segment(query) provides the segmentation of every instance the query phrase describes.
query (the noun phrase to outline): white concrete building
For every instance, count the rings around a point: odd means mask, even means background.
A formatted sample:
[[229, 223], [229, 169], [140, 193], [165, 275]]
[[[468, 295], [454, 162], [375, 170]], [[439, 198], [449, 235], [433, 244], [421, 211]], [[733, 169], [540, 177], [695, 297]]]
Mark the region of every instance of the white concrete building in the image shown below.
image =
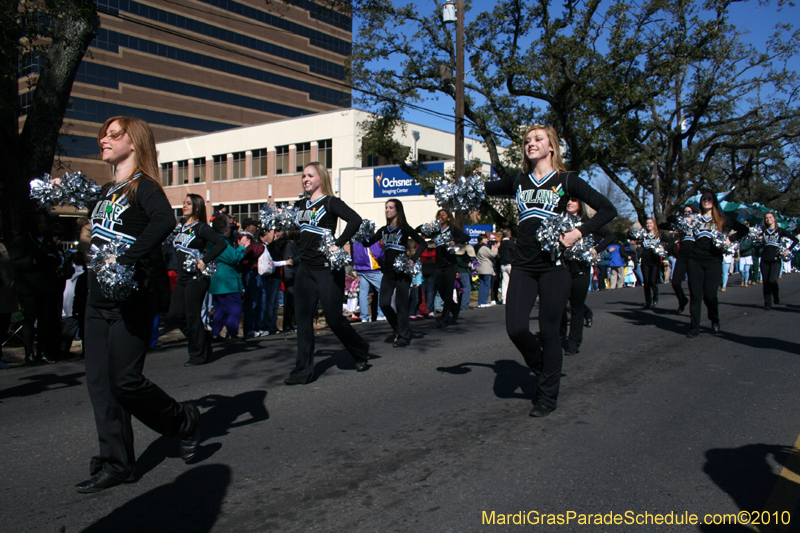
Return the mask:
[[[173, 207], [179, 210], [187, 193], [196, 193], [206, 199], [209, 216], [213, 211], [212, 207], [222, 203], [229, 206], [229, 212], [238, 220], [257, 215], [259, 207], [265, 203], [293, 202], [302, 196], [301, 176], [303, 167], [311, 161], [322, 161], [330, 171], [335, 193], [363, 217], [374, 219], [379, 226], [385, 221], [383, 207], [387, 198], [396, 197], [403, 202], [409, 222], [414, 225], [433, 220], [437, 208], [433, 195], [419, 196], [419, 186], [396, 166], [381, 166], [378, 158], [363, 160], [359, 157], [361, 130], [360, 126], [370, 115], [366, 112], [351, 108], [163, 142], [157, 145], [163, 184]], [[410, 149], [410, 158], [430, 163], [432, 169], [450, 169], [453, 165], [454, 134], [429, 127], [408, 123], [404, 132], [398, 127], [394, 137]], [[465, 159], [478, 159], [488, 162], [490, 158], [485, 146], [478, 139], [465, 138]], [[487, 162], [483, 167], [488, 176], [490, 168]]]

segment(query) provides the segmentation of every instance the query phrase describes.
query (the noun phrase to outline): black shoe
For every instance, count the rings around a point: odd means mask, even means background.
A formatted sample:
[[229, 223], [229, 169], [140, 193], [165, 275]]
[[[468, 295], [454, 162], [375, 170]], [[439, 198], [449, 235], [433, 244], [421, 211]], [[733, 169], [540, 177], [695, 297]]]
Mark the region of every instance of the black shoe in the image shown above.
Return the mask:
[[189, 462], [194, 458], [200, 442], [199, 420], [200, 414], [198, 408], [194, 405], [187, 402], [182, 403], [189, 422], [188, 428], [185, 433], [181, 434], [180, 446], [179, 447], [180, 456], [185, 462]]
[[716, 335], [716, 333], [720, 333], [721, 327], [719, 322], [714, 322], [716, 323], [712, 323], [712, 330]]
[[544, 417], [549, 415], [555, 409], [540, 401], [536, 403], [529, 413], [529, 416], [536, 417]]
[[773, 299], [774, 303], [774, 304], [779, 305], [780, 303], [780, 299], [778, 295], [775, 295]]
[[409, 346], [410, 342], [404, 339], [397, 337], [393, 344], [393, 347], [397, 348], [398, 347], [404, 347]]
[[205, 362], [194, 362], [190, 360], [188, 361], [186, 361], [183, 366], [186, 367], [199, 366], [205, 364]]
[[440, 329], [442, 328], [446, 328], [448, 324], [446, 322], [437, 320], [436, 323], [436, 327]]
[[770, 302], [765, 302], [764, 307], [765, 310], [771, 310], [772, 308], [772, 303]]
[[699, 330], [690, 330], [687, 334], [687, 338], [694, 338], [698, 336], [699, 334]]
[[653, 300], [652, 305], [652, 307], [657, 307], [658, 303], [658, 302], [657, 298], [656, 300]]
[[589, 317], [585, 318], [585, 327], [590, 328], [592, 327], [593, 322], [593, 318], [587, 318]]
[[363, 372], [367, 370], [369, 366], [367, 362], [365, 361], [360, 361], [362, 362], [358, 362], [355, 364], [355, 368], [357, 372]]
[[44, 355], [43, 355], [38, 358], [38, 364], [54, 364], [56, 360], [51, 359]]
[[37, 366], [38, 364], [37, 360], [36, 360], [35, 356], [34, 356], [30, 354], [26, 354], [24, 358], [25, 365], [28, 366]]
[[681, 314], [683, 313], [687, 304], [685, 301], [684, 303], [680, 304], [678, 308], [678, 313]]
[[647, 303], [643, 305], [643, 309], [649, 309], [653, 306], [649, 303]]
[[76, 490], [80, 493], [96, 493], [119, 485], [126, 482], [119, 479], [109, 474], [104, 470], [103, 470], [91, 478], [75, 485]]
[[225, 341], [229, 344], [243, 344], [244, 340], [237, 336], [228, 336]]
[[574, 355], [579, 353], [579, 348], [575, 347], [567, 347], [569, 348], [565, 349], [564, 354], [565, 356], [569, 356]]
[[291, 376], [284, 380], [284, 384], [287, 385], [304, 385], [310, 383], [307, 381], [301, 381]]

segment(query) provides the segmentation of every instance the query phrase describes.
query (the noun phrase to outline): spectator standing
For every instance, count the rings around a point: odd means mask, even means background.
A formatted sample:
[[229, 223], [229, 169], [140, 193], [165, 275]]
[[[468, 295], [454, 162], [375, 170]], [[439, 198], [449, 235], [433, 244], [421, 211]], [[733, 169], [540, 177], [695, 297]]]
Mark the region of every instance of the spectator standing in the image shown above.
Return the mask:
[[463, 289], [461, 293], [460, 306], [460, 310], [470, 309], [470, 305], [472, 288], [472, 283], [473, 263], [476, 258], [476, 253], [473, 247], [469, 244], [456, 246], [457, 278]]
[[384, 258], [384, 253], [380, 243], [375, 243], [367, 247], [363, 243], [353, 242], [352, 246], [353, 254], [353, 265], [359, 277], [359, 317], [362, 322], [371, 322], [372, 316], [369, 297], [371, 290], [374, 290], [374, 302], [377, 306], [377, 321], [386, 321], [382, 308], [378, 304], [380, 300], [380, 290], [383, 274], [381, 269]]
[[426, 247], [420, 257], [421, 269], [423, 280], [421, 287], [421, 294], [424, 299], [420, 308], [424, 316], [435, 316], [435, 302], [436, 288], [435, 284], [436, 264], [436, 247], [433, 239], [426, 239]]
[[479, 236], [479, 249], [477, 253], [478, 266], [477, 271], [479, 278], [479, 286], [478, 307], [490, 307], [489, 299], [493, 276], [496, 274], [493, 264], [493, 259], [498, 256], [499, 243], [489, 246], [487, 242], [486, 234]]
[[610, 256], [608, 269], [610, 273], [610, 278], [609, 289], [618, 289], [624, 287], [624, 277], [625, 261], [621, 253], [621, 245], [617, 241], [607, 246], [606, 250], [611, 254]]
[[240, 268], [242, 275], [245, 295], [244, 300], [244, 338], [258, 337], [258, 323], [261, 313], [263, 281], [258, 272], [258, 260], [265, 250], [265, 245], [254, 236], [257, 229], [257, 222], [251, 218], [246, 218], [242, 224], [243, 230], [241, 234], [247, 238], [247, 243], [245, 249], [245, 254], [240, 263]]
[[223, 214], [218, 214], [212, 223], [212, 229], [223, 237], [226, 242], [226, 247], [217, 258], [217, 273], [212, 277], [208, 291], [213, 297], [214, 314], [212, 328], [212, 338], [220, 339], [222, 328], [226, 327], [226, 341], [232, 344], [237, 344], [242, 342], [238, 334], [243, 305], [242, 298], [243, 282], [239, 270], [239, 264], [245, 254], [245, 248], [249, 241], [245, 235], [240, 236], [240, 241], [236, 247], [232, 247], [228, 242], [231, 230], [227, 215]]
[[298, 230], [293, 229], [286, 232], [287, 240], [283, 250], [282, 259], [288, 262], [282, 269], [284, 289], [283, 332], [286, 333], [296, 331], [295, 310], [294, 285], [300, 254], [298, 243], [300, 234]]
[[515, 244], [512, 238], [511, 230], [507, 228], [502, 230], [503, 236], [498, 253], [498, 258], [500, 266], [501, 286], [501, 301], [505, 304], [507, 291], [511, 270], [511, 265], [515, 250]]
[[[263, 293], [264, 297], [262, 301], [262, 315], [263, 319], [259, 328], [260, 336], [274, 335], [278, 333], [277, 322], [279, 302], [279, 296], [281, 285], [281, 270], [280, 266], [276, 265], [272, 273], [262, 275], [262, 284], [264, 288]], [[283, 232], [279, 230], [273, 230], [268, 241], [267, 249], [274, 262], [281, 261], [286, 244], [286, 240], [283, 236]]]

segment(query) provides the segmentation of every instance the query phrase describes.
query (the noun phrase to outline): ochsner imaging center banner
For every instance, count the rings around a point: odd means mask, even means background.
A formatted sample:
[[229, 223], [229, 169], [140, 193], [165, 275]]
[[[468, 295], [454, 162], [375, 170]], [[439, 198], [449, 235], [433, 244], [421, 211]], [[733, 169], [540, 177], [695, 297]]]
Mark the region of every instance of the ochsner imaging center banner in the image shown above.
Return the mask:
[[[374, 178], [373, 185], [375, 198], [385, 198], [401, 196], [414, 196], [422, 194], [422, 190], [420, 184], [410, 176], [401, 170], [400, 166], [393, 166], [391, 167], [383, 167], [374, 169]], [[442, 171], [444, 167], [444, 162], [426, 164], [426, 171]]]

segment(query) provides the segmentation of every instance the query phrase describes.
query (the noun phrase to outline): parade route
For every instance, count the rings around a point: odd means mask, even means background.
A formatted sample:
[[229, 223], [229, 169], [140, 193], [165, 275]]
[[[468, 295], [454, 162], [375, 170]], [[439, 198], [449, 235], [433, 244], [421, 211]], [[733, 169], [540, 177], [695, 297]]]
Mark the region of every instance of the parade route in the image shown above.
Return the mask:
[[[88, 478], [89, 460], [98, 448], [82, 360], [0, 371], [2, 484], [0, 506], [4, 532], [242, 531], [319, 532], [449, 532], [514, 530], [517, 513], [532, 528], [553, 531], [650, 531], [654, 527], [635, 523], [637, 516], [737, 515], [743, 511], [790, 521], [786, 524], [757, 526], [758, 531], [800, 531], [800, 440], [800, 273], [781, 278], [781, 305], [765, 312], [760, 285], [742, 289], [737, 275], [730, 278], [728, 291], [719, 293], [722, 333], [713, 336], [704, 308], [700, 337], [687, 339], [688, 311], [679, 316], [672, 288], [662, 283], [659, 307], [644, 311], [641, 287], [589, 293], [586, 304], [594, 310], [594, 327], [585, 330], [579, 355], [565, 357], [558, 409], [544, 419], [529, 418], [535, 379], [506, 335], [503, 306], [465, 311], [457, 325], [439, 330], [431, 319], [411, 321], [414, 338], [410, 347], [393, 349], [386, 321], [355, 326], [371, 345], [371, 368], [360, 374], [342, 345], [325, 329], [317, 338], [316, 381], [301, 387], [282, 384], [294, 362], [296, 340], [287, 334], [256, 339], [239, 346], [216, 345], [212, 363], [185, 369], [186, 343], [177, 341], [148, 356], [144, 373], [179, 401], [195, 401], [201, 412], [201, 447], [191, 465], [178, 459], [178, 440], [162, 437], [134, 420], [139, 481], [92, 495], [78, 494], [73, 485]], [[753, 515], [749, 524], [661, 525], [658, 530], [753, 531]], [[617, 514], [623, 523], [583, 525], [578, 518]], [[545, 526], [529, 523], [544, 516]], [[546, 525], [552, 513], [557, 524]]]

